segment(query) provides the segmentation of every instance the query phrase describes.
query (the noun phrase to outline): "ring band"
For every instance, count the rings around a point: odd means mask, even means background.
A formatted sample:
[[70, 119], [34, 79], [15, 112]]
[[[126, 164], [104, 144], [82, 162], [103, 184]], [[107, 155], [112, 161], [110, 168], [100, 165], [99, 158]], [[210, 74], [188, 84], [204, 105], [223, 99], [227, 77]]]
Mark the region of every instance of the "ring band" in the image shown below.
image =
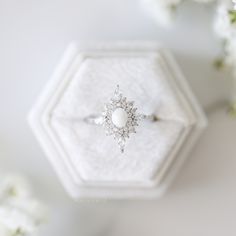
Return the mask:
[[[92, 125], [103, 125], [104, 120], [103, 116], [99, 115], [92, 115], [84, 118], [84, 122], [85, 122]], [[151, 122], [155, 122], [159, 120], [159, 118], [155, 115], [148, 115], [140, 114], [138, 115], [140, 120], [147, 120]]]
[[105, 130], [107, 135], [112, 135], [117, 142], [122, 153], [123, 154], [126, 141], [130, 136], [131, 133], [136, 133], [136, 127], [139, 126], [139, 121], [143, 120], [147, 120], [151, 122], [156, 122], [160, 120], [155, 114], [150, 115], [140, 114], [137, 113], [137, 109], [134, 105], [134, 102], [127, 101], [127, 98], [122, 95], [120, 89], [118, 84], [113, 96], [108, 103], [104, 105], [104, 110], [101, 115], [91, 115], [84, 118], [84, 122], [95, 125], [99, 125], [103, 126]]

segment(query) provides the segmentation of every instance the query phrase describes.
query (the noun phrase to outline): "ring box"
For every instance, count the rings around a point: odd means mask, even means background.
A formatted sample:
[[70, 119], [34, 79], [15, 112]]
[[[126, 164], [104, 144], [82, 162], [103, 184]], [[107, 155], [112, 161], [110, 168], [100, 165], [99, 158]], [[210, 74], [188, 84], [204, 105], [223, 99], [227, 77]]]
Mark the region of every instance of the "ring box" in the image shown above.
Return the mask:
[[[207, 120], [205, 115], [184, 78], [170, 52], [155, 42], [117, 42], [111, 43], [85, 44], [72, 43], [67, 50], [53, 76], [29, 114], [29, 120], [31, 127], [64, 186], [68, 192], [74, 199], [89, 198], [132, 199], [143, 198], [155, 198], [164, 193], [185, 159], [207, 125]], [[121, 154], [116, 142], [110, 137], [106, 137], [103, 127], [91, 125], [81, 121], [85, 117], [94, 114], [100, 114], [104, 105], [112, 95], [118, 83], [124, 95], [130, 100], [134, 100], [140, 114], [156, 114], [160, 119], [159, 123], [141, 122], [136, 134], [131, 135], [126, 146], [125, 153]]]

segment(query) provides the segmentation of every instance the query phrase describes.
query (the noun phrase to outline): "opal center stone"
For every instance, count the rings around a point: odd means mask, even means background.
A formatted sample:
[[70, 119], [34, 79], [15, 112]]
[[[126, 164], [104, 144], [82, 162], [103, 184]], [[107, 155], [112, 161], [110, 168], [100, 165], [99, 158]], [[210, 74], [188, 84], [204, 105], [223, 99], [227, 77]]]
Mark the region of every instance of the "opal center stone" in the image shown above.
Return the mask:
[[128, 115], [126, 111], [125, 110], [121, 108], [117, 108], [112, 114], [112, 121], [115, 126], [119, 128], [121, 128], [125, 127], [128, 119]]

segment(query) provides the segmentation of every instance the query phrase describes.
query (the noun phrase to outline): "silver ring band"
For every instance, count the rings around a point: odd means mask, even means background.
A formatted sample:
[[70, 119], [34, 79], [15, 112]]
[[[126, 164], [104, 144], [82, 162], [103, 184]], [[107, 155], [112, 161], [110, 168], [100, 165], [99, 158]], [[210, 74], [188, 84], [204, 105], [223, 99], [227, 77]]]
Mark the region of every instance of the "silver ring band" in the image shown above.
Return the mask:
[[[104, 116], [98, 115], [92, 115], [85, 117], [83, 120], [85, 123], [93, 125], [103, 125], [104, 120], [103, 117]], [[153, 114], [154, 115], [149, 115], [139, 114], [138, 117], [139, 115], [139, 120], [146, 120], [152, 122], [156, 122], [160, 120], [157, 116]]]

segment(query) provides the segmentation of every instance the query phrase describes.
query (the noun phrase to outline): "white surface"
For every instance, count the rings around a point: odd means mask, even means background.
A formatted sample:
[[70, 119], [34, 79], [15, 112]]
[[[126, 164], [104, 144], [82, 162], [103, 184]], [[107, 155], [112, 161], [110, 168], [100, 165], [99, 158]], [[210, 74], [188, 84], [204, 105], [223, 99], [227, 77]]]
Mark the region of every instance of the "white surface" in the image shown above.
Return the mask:
[[[132, 231], [138, 235], [146, 234], [170, 236], [174, 235], [185, 236], [197, 236], [201, 234], [213, 236], [235, 236], [236, 232], [235, 220], [236, 216], [236, 193], [235, 180], [236, 176], [235, 147], [235, 121], [227, 118], [223, 110], [219, 110], [211, 116], [209, 129], [200, 142], [167, 195], [159, 201], [138, 203], [105, 203], [77, 204], [72, 202], [64, 193], [53, 171], [31, 133], [26, 121], [26, 115], [33, 102], [46, 83], [66, 46], [73, 39], [155, 39], [162, 40], [169, 48], [173, 49], [176, 56], [195, 93], [200, 101], [205, 106], [226, 98], [230, 88], [227, 76], [217, 73], [212, 67], [212, 61], [219, 51], [219, 43], [211, 31], [211, 9], [207, 7], [188, 4], [181, 10], [182, 16], [178, 17], [176, 25], [173, 29], [167, 31], [158, 28], [140, 9], [136, 0], [90, 0], [32, 1], [0, 0], [0, 65], [0, 104], [1, 108], [0, 137], [0, 164], [1, 170], [22, 172], [31, 177], [37, 193], [48, 203], [52, 206], [52, 215], [50, 224], [40, 234], [44, 236], [85, 235], [100, 235], [107, 221], [111, 226], [106, 230], [111, 235], [130, 235]], [[119, 216], [115, 224], [110, 216], [112, 210], [116, 216], [119, 208]]]

